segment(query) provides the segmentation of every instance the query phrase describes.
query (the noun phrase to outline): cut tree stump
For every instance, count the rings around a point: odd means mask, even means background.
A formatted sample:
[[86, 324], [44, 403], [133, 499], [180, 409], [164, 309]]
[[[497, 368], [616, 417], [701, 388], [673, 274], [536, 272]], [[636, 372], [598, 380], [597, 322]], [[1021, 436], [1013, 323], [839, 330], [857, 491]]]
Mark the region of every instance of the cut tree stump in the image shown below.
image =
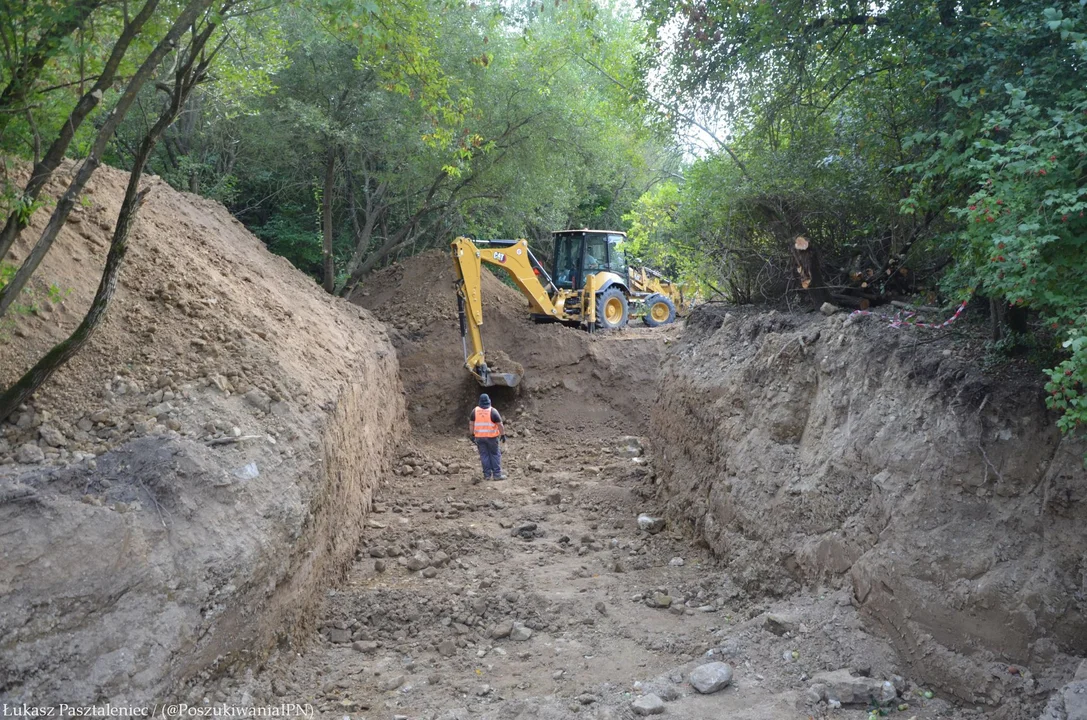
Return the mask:
[[808, 293], [810, 301], [816, 309], [820, 308], [824, 303], [830, 300], [830, 294], [825, 285], [822, 270], [817, 252], [809, 239], [802, 235], [795, 238], [792, 254], [797, 263], [797, 270], [802, 286]]

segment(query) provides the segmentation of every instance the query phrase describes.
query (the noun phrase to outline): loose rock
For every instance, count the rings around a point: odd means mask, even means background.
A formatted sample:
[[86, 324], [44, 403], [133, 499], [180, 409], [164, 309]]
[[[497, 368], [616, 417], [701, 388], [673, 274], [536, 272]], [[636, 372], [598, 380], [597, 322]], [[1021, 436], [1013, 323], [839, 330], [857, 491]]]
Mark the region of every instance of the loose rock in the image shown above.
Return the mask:
[[[830, 702], [835, 701], [842, 705], [861, 704], [867, 704], [870, 698], [881, 698], [884, 693], [884, 682], [876, 679], [854, 676], [847, 670], [837, 670], [839, 671], [819, 673], [812, 677], [813, 683], [812, 688], [813, 694], [818, 693], [822, 699]], [[893, 692], [894, 688], [893, 683], [887, 683]]]
[[514, 641], [526, 641], [531, 638], [533, 630], [519, 623], [514, 625], [509, 635], [509, 638]]
[[39, 427], [39, 435], [44, 442], [51, 447], [64, 447], [68, 445], [67, 438], [59, 430], [49, 425], [44, 424]]
[[665, 707], [663, 700], [656, 695], [650, 694], [635, 699], [631, 704], [631, 708], [635, 715], [644, 716], [660, 714], [664, 713]]
[[385, 681], [382, 685], [382, 689], [385, 691], [392, 691], [398, 689], [403, 685], [406, 679], [404, 675], [397, 675]]
[[733, 675], [732, 667], [728, 664], [723, 662], [711, 662], [698, 667], [690, 673], [689, 681], [696, 691], [703, 694], [710, 694], [725, 688], [731, 683]]
[[783, 636], [787, 633], [796, 633], [799, 626], [798, 622], [794, 619], [788, 616], [773, 614], [768, 614], [765, 618], [763, 624], [763, 628], [775, 635]]
[[27, 443], [20, 446], [15, 453], [15, 458], [16, 462], [26, 464], [35, 464], [42, 463], [45, 458], [44, 451], [38, 445], [31, 443]]
[[672, 604], [673, 599], [669, 595], [660, 592], [656, 592], [647, 600], [647, 604], [651, 607], [664, 608], [669, 608]]
[[652, 534], [658, 533], [665, 528], [665, 520], [662, 518], [657, 518], [646, 514], [642, 514], [637, 517], [637, 522], [639, 529]]

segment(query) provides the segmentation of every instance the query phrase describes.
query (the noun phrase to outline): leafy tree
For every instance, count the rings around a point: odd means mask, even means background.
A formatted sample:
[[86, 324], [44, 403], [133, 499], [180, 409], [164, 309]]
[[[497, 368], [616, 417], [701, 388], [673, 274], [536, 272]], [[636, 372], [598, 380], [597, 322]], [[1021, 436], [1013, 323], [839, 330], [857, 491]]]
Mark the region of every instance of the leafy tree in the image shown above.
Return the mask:
[[[1050, 373], [1050, 406], [1064, 412], [1060, 427], [1070, 431], [1087, 420], [1083, 383], [1087, 359], [1081, 323], [1087, 299], [1079, 279], [1084, 262], [1080, 212], [1084, 205], [1083, 125], [1084, 3], [1077, 0], [1028, 1], [974, 0], [958, 3], [896, 0], [886, 3], [727, 2], [723, 0], [645, 0], [642, 4], [655, 38], [645, 62], [682, 111], [707, 113], [732, 132], [729, 163], [712, 156], [695, 164], [681, 190], [677, 219], [707, 191], [713, 199], [704, 210], [727, 208], [725, 217], [708, 212], [700, 229], [726, 228], [731, 248], [753, 263], [775, 247], [779, 260], [787, 257], [782, 244], [794, 231], [825, 227], [818, 243], [840, 284], [862, 282], [877, 299], [907, 262], [915, 269], [943, 270], [942, 291], [953, 300], [975, 292], [991, 298], [997, 318], [1040, 320], [1067, 355]], [[714, 182], [698, 182], [701, 172], [714, 176]]]
[[[269, 246], [343, 293], [355, 286], [368, 272], [402, 254], [444, 244], [454, 232], [484, 237], [548, 237], [551, 230], [572, 225], [617, 225], [634, 199], [661, 176], [658, 166], [671, 158], [636, 106], [596, 66], [620, 75], [634, 73], [639, 36], [635, 22], [621, 13], [600, 12], [590, 3], [562, 3], [525, 14], [496, 4], [431, 3], [382, 5], [379, 11], [349, 3], [322, 4], [328, 18], [287, 9], [278, 16], [281, 37], [288, 46], [287, 63], [272, 77], [276, 92], [248, 100], [252, 112], [240, 113], [229, 122], [201, 122], [206, 131], [187, 146], [191, 155], [161, 153], [156, 164], [175, 185], [186, 186], [176, 171], [193, 155], [214, 156], [214, 148], [231, 147], [230, 177], [201, 174], [202, 187], [230, 187], [232, 208]], [[330, 254], [335, 269], [325, 267]]]

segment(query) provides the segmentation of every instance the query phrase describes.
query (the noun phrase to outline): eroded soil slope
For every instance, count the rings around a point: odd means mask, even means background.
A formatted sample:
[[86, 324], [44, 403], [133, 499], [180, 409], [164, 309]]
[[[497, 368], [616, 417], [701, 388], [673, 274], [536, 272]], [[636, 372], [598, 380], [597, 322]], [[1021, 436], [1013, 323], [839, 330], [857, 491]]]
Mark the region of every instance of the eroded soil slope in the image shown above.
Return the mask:
[[[104, 324], [85, 349], [0, 430], [0, 694], [4, 702], [73, 703], [164, 700], [180, 681], [260, 656], [275, 642], [301, 637], [321, 592], [352, 558], [374, 485], [389, 468], [404, 416], [395, 355], [382, 325], [357, 306], [329, 298], [284, 260], [273, 256], [217, 203], [180, 193], [151, 178], [154, 185], [137, 221], [115, 301]], [[93, 296], [127, 175], [102, 167], [44, 263], [22, 311], [0, 330], [0, 385], [15, 379], [79, 322]], [[20, 258], [48, 218], [43, 211], [15, 248]], [[68, 165], [49, 189], [56, 194], [72, 168]]]
[[1072, 674], [1087, 649], [1087, 560], [1087, 486], [1082, 465], [1083, 447], [1061, 441], [1036, 389], [985, 379], [936, 337], [892, 329], [874, 318], [742, 314], [708, 308], [697, 314], [680, 346], [665, 364], [652, 429], [669, 516], [710, 547], [745, 590], [782, 598], [802, 587], [846, 588], [871, 628], [892, 643], [908, 674], [967, 702], [1000, 707], [1012, 717], [1016, 707], [1033, 708]]

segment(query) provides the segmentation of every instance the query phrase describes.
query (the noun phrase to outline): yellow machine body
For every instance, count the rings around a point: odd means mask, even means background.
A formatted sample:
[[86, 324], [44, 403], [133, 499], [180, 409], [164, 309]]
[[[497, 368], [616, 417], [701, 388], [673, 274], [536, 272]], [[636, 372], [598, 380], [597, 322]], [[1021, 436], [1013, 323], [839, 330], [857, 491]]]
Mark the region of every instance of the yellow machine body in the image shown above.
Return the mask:
[[[485, 350], [481, 329], [484, 323], [482, 301], [482, 265], [486, 264], [505, 271], [528, 301], [530, 311], [535, 317], [579, 325], [588, 329], [596, 327], [620, 327], [625, 323], [628, 312], [625, 278], [608, 270], [585, 275], [582, 289], [559, 288], [547, 276], [546, 271], [530, 252], [527, 241], [523, 240], [497, 246], [479, 245], [467, 238], [458, 237], [451, 244], [466, 367], [482, 386], [517, 386], [523, 375], [522, 368], [499, 368]], [[597, 308], [597, 296], [600, 288], [622, 288], [602, 296], [601, 307]], [[540, 281], [541, 274], [547, 281], [547, 286]]]

